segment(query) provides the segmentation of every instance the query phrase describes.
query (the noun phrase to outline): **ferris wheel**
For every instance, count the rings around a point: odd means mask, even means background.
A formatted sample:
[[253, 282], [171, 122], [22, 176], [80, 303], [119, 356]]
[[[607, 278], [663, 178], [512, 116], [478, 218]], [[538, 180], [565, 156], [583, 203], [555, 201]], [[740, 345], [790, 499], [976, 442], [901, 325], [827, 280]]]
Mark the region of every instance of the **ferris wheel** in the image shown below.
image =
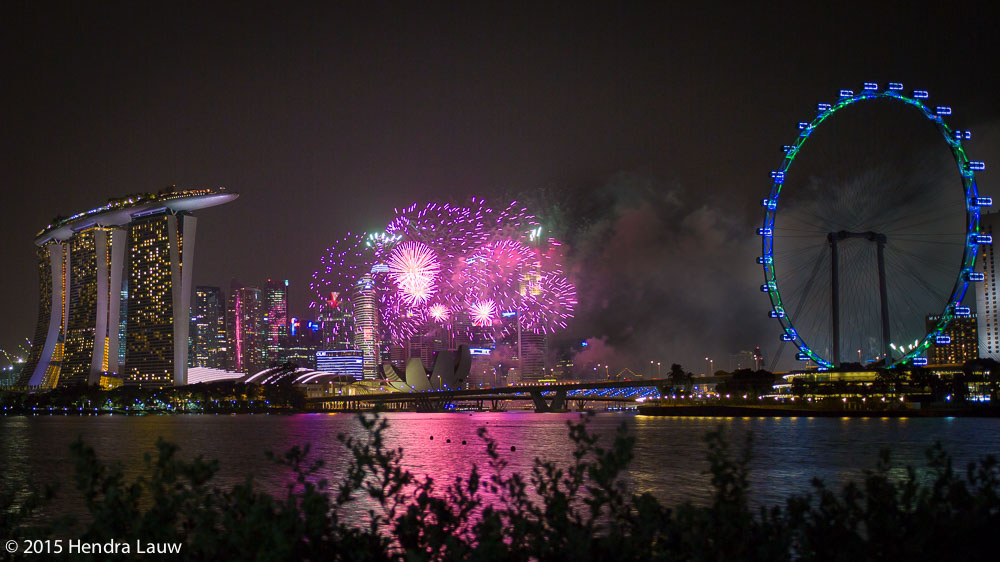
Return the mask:
[[[865, 83], [860, 91], [840, 90], [837, 101], [818, 104], [815, 118], [798, 123], [799, 135], [785, 147], [781, 165], [770, 174], [771, 192], [763, 201], [762, 252], [756, 259], [765, 273], [761, 289], [771, 300], [770, 316], [780, 324], [780, 339], [797, 347], [796, 359], [827, 370], [847, 361], [876, 362], [889, 366], [909, 363], [926, 365], [928, 348], [952, 343], [944, 330], [955, 317], [970, 317], [973, 311], [962, 303], [970, 284], [985, 278], [973, 268], [980, 245], [993, 243], [990, 235], [979, 232], [980, 210], [993, 202], [978, 193], [975, 172], [986, 169], [983, 161], [968, 160], [964, 145], [972, 133], [950, 127], [944, 119], [952, 114], [950, 106], [930, 106], [928, 92], [919, 89], [905, 95], [902, 83], [891, 82], [884, 90], [876, 83]], [[900, 122], [898, 126], [882, 122], [887, 112]], [[858, 168], [844, 172], [856, 160]], [[940, 150], [942, 138], [949, 151]], [[814, 147], [821, 154], [809, 156]]]

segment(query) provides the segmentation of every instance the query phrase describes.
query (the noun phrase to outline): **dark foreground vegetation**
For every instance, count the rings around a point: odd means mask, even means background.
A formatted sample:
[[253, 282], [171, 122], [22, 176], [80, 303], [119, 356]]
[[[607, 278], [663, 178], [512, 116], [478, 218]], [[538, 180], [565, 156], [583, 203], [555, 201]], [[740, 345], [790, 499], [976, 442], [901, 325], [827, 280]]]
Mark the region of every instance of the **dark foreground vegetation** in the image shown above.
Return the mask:
[[[81, 538], [88, 542], [183, 542], [181, 553], [170, 559], [201, 560], [755, 560], [908, 560], [995, 560], [1000, 519], [1000, 467], [990, 456], [959, 473], [939, 445], [928, 452], [928, 469], [892, 468], [886, 452], [860, 483], [833, 490], [816, 480], [812, 494], [790, 497], [783, 506], [756, 509], [748, 499], [749, 444], [733, 452], [719, 430], [706, 436], [713, 495], [708, 505], [663, 506], [652, 495], [631, 493], [621, 479], [632, 458], [634, 440], [622, 427], [610, 448], [600, 447], [584, 421], [569, 426], [575, 461], [566, 467], [536, 459], [532, 474], [509, 474], [495, 442], [481, 429], [491, 460], [484, 473], [474, 466], [467, 477], [445, 482], [416, 477], [402, 467], [402, 449], [387, 449], [383, 440], [387, 421], [374, 417], [360, 417], [367, 432], [363, 440], [340, 436], [353, 459], [340, 482], [331, 483], [316, 476], [323, 463], [309, 459], [309, 447], [270, 457], [296, 475], [281, 498], [263, 493], [251, 479], [228, 490], [212, 485], [216, 461], [177, 459], [177, 447], [161, 440], [144, 476], [128, 482], [120, 466], [105, 464], [82, 441], [73, 444], [77, 486], [84, 496], [89, 522], [38, 518], [53, 490], [3, 491], [0, 500], [0, 538]], [[370, 507], [364, 525], [356, 522], [358, 501]]]

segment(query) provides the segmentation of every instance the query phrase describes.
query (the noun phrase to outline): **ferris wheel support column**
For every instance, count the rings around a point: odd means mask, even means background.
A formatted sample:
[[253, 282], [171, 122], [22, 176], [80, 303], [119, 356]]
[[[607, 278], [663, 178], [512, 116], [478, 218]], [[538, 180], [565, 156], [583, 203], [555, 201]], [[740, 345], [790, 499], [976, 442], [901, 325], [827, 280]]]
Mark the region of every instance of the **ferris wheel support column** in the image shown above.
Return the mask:
[[878, 270], [881, 311], [882, 331], [882, 355], [886, 366], [891, 365], [891, 352], [889, 347], [890, 339], [889, 319], [887, 289], [885, 272], [884, 251], [885, 245], [887, 240], [885, 234], [876, 234]]
[[837, 237], [832, 231], [827, 237], [831, 248], [831, 290], [832, 300], [831, 305], [833, 348], [832, 362], [834, 366], [840, 366], [840, 333], [839, 294], [839, 275]]

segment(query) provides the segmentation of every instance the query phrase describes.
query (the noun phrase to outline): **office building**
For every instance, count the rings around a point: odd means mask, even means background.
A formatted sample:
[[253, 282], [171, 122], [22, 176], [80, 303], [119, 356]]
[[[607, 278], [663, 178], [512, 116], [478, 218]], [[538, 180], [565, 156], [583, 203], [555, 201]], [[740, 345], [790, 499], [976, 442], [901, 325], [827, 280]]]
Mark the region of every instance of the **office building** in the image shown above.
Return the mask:
[[[979, 340], [977, 326], [977, 314], [969, 317], [954, 317], [945, 329], [943, 335], [950, 337], [950, 343], [944, 344], [933, 343], [927, 350], [927, 360], [930, 365], [960, 365], [979, 357]], [[929, 333], [933, 331], [939, 319], [939, 315], [927, 315], [926, 320], [926, 328]]]
[[316, 370], [343, 376], [349, 376], [357, 380], [361, 380], [365, 377], [363, 371], [364, 361], [363, 353], [359, 350], [350, 349], [348, 350], [319, 350], [315, 352], [316, 358]]
[[259, 288], [245, 286], [234, 280], [231, 284], [230, 294], [227, 304], [227, 321], [229, 370], [251, 374], [257, 373], [268, 366], [265, 347], [267, 334], [265, 320], [265, 305], [262, 292]]
[[975, 270], [984, 274], [984, 281], [974, 284], [976, 299], [976, 318], [979, 350], [978, 354], [980, 358], [1000, 360], [1000, 322], [998, 318], [999, 309], [997, 299], [997, 273], [996, 269], [997, 259], [995, 248], [1000, 241], [1000, 213], [983, 213], [980, 218], [980, 233], [994, 236], [994, 244], [984, 244], [979, 246]]
[[225, 296], [221, 288], [210, 286], [196, 286], [191, 321], [190, 334], [191, 346], [189, 360], [189, 367], [203, 367], [215, 369], [225, 369], [228, 365], [227, 351], [226, 308]]
[[264, 290], [264, 296], [266, 331], [265, 354], [269, 364], [278, 364], [281, 360], [281, 350], [287, 345], [288, 335], [288, 325], [289, 321], [287, 301], [289, 280], [277, 281], [268, 278]]
[[353, 348], [361, 350], [364, 361], [364, 379], [376, 379], [376, 367], [381, 363], [379, 340], [379, 322], [375, 284], [370, 273], [367, 273], [354, 284], [352, 295], [353, 315], [355, 326], [353, 337]]

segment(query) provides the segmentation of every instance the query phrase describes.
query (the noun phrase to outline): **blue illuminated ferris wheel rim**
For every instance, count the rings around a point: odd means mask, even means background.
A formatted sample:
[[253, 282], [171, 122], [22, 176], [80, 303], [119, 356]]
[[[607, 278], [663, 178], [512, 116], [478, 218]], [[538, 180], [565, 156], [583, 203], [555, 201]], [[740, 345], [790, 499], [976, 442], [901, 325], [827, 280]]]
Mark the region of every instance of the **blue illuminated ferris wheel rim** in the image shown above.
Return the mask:
[[768, 294], [771, 304], [770, 316], [778, 321], [782, 328], [781, 339], [793, 343], [799, 350], [796, 359], [814, 362], [822, 368], [833, 368], [834, 364], [811, 349], [795, 328], [783, 303], [773, 262], [775, 219], [786, 172], [813, 131], [824, 121], [837, 111], [858, 102], [877, 99], [890, 99], [913, 106], [935, 124], [952, 151], [963, 185], [966, 203], [967, 236], [960, 268], [952, 292], [935, 326], [910, 350], [888, 365], [892, 366], [911, 363], [938, 341], [946, 339], [943, 332], [954, 316], [969, 316], [970, 310], [959, 306], [971, 281], [981, 281], [982, 273], [973, 272], [978, 245], [991, 243], [990, 237], [979, 235], [980, 206], [990, 206], [992, 200], [978, 195], [974, 172], [985, 169], [984, 162], [968, 160], [961, 142], [971, 138], [970, 131], [954, 130], [942, 118], [951, 114], [951, 108], [946, 106], [929, 107], [921, 101], [929, 97], [927, 91], [915, 90], [910, 97], [902, 94], [903, 86], [899, 83], [889, 83], [888, 88], [881, 91], [876, 83], [865, 83], [862, 91], [856, 94], [851, 90], [841, 90], [836, 103], [820, 103], [813, 121], [799, 123], [800, 132], [794, 144], [785, 146], [785, 157], [780, 167], [771, 172], [772, 186], [769, 197], [761, 201], [765, 210], [763, 226], [757, 230], [762, 239], [762, 254], [756, 259], [763, 267], [765, 282], [760, 289]]

